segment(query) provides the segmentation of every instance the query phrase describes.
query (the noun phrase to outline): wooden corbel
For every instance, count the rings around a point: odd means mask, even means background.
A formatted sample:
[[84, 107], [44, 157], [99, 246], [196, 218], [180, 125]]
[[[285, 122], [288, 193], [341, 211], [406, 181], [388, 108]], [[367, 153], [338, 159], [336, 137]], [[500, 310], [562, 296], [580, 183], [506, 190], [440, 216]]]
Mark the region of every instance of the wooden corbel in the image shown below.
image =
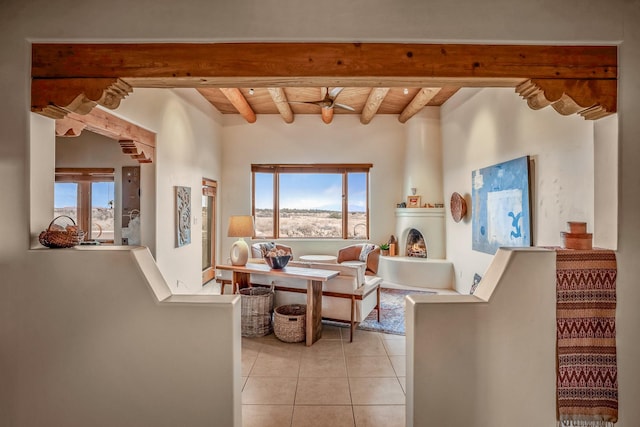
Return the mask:
[[119, 143], [122, 149], [123, 153], [129, 155], [131, 158], [136, 160], [140, 163], [152, 163], [153, 159], [153, 147], [143, 144], [137, 141], [129, 140], [118, 140]]
[[56, 136], [61, 137], [78, 137], [87, 126], [86, 124], [70, 118], [66, 116], [56, 120]]
[[116, 109], [127, 95], [132, 92], [132, 87], [121, 79], [115, 78], [85, 78], [43, 79], [33, 78], [31, 88], [31, 110], [51, 118], [58, 119], [65, 117], [68, 113], [87, 114], [97, 105], [112, 109]]
[[516, 87], [516, 92], [526, 100], [530, 108], [537, 110], [550, 105], [559, 113], [563, 115], [579, 114], [588, 120], [594, 120], [617, 112], [617, 81], [612, 79], [531, 79], [525, 81]]

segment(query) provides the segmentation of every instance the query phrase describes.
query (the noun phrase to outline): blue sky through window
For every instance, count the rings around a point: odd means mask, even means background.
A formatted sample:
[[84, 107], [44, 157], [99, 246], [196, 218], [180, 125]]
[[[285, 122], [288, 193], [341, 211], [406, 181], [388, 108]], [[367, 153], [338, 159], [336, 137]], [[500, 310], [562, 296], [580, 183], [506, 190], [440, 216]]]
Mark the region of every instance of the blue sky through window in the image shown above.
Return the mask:
[[67, 207], [77, 207], [77, 183], [55, 183], [54, 190], [54, 208], [59, 209]]
[[[280, 178], [280, 209], [311, 209], [341, 211], [342, 207], [342, 174], [312, 173], [281, 173]], [[349, 211], [366, 212], [366, 173], [349, 173]], [[255, 173], [255, 206], [259, 209], [273, 209], [273, 175], [266, 173]]]
[[[58, 209], [77, 206], [77, 184], [68, 182], [56, 182], [54, 189], [54, 207]], [[94, 182], [92, 186], [92, 206], [106, 208], [110, 207], [108, 203], [109, 201], [114, 199], [114, 182]]]

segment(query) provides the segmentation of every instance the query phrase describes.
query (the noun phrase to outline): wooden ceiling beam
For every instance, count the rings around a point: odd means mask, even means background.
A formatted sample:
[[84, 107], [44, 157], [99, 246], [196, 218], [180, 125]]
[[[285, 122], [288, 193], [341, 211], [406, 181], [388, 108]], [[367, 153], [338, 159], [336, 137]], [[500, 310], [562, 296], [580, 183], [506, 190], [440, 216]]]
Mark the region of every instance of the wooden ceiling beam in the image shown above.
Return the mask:
[[424, 106], [428, 104], [431, 99], [440, 91], [440, 88], [422, 88], [402, 112], [397, 119], [402, 123], [404, 123], [410, 118], [420, 111]]
[[268, 91], [284, 121], [287, 123], [291, 123], [294, 121], [294, 117], [293, 112], [289, 104], [285, 93], [283, 88], [268, 88]]
[[249, 123], [255, 123], [256, 119], [256, 115], [244, 96], [238, 88], [220, 88], [220, 90], [237, 110], [242, 117]]
[[[556, 100], [551, 104], [563, 114], [575, 111], [587, 118], [595, 118], [615, 112], [617, 107], [617, 46], [490, 45], [458, 44], [343, 43], [176, 43], [101, 44], [33, 43], [32, 48], [32, 111], [54, 118], [61, 118], [70, 111], [84, 115], [96, 105], [115, 108], [134, 87], [227, 87], [285, 87], [289, 86], [432, 87], [456, 86], [485, 87], [515, 87], [530, 79], [546, 93], [554, 93], [561, 86], [565, 98], [561, 101]], [[255, 114], [250, 108], [241, 107], [248, 122], [253, 123]], [[590, 105], [585, 107], [583, 98], [586, 92]]]
[[97, 78], [149, 77], [180, 78], [199, 77], [316, 77], [320, 76], [433, 77], [502, 77], [608, 79], [617, 79], [617, 46], [577, 46], [438, 44], [368, 43], [171, 43], [105, 44], [33, 43], [32, 48], [32, 78], [66, 78], [80, 74]]
[[489, 77], [379, 77], [372, 76], [358, 77], [349, 76], [303, 77], [269, 77], [255, 76], [253, 77], [188, 77], [184, 78], [126, 77], [122, 79], [132, 87], [137, 88], [195, 88], [199, 90], [205, 90], [209, 88], [238, 87], [247, 88], [260, 88], [279, 87], [283, 88], [336, 87], [443, 87], [447, 86], [466, 87], [514, 87], [528, 79], [522, 76], [493, 78]]
[[156, 134], [99, 108], [95, 108], [86, 114], [68, 113], [65, 117], [56, 120], [56, 136], [79, 136], [84, 129], [104, 136], [120, 143], [124, 153], [141, 163], [149, 163], [153, 161], [155, 145]]
[[366, 101], [361, 114], [360, 121], [363, 124], [368, 124], [376, 114], [381, 104], [384, 99], [390, 88], [373, 88], [369, 94], [367, 101]]

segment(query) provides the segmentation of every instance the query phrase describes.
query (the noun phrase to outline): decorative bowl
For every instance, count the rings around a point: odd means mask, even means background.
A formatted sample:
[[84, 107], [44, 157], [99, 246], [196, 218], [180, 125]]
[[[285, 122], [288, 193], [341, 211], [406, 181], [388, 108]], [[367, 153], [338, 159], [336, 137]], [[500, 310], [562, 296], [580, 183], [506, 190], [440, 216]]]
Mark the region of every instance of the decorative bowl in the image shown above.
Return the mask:
[[451, 214], [453, 218], [456, 223], [461, 221], [465, 216], [467, 212], [466, 202], [464, 198], [458, 192], [454, 192], [451, 197], [450, 208], [451, 206]]
[[264, 259], [266, 263], [267, 264], [273, 269], [283, 269], [288, 263], [292, 257], [291, 255], [286, 255], [282, 256], [265, 256]]

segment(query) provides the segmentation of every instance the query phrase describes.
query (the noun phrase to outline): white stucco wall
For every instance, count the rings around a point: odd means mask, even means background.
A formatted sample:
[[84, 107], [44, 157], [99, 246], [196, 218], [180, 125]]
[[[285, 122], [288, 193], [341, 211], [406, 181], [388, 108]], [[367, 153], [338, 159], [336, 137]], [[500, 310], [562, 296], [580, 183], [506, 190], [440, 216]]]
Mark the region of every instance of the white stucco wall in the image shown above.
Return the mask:
[[[28, 322], [19, 320], [20, 339], [12, 342], [11, 350], [18, 358], [22, 367], [10, 389], [10, 396], [3, 396], [2, 402], [11, 408], [0, 412], [0, 426], [102, 426], [156, 426], [173, 427], [179, 425], [209, 427], [218, 421], [219, 425], [239, 427], [241, 375], [240, 356], [240, 301], [238, 296], [169, 296], [146, 248], [113, 247], [109, 248], [34, 250], [28, 254], [30, 262], [38, 265], [22, 283], [21, 295], [29, 299], [29, 305], [21, 307]], [[3, 365], [3, 376], [9, 374]], [[76, 268], [69, 269], [69, 260]], [[209, 334], [217, 339], [205, 339]], [[57, 281], [51, 277], [65, 277]]]
[[[421, 196], [421, 204], [444, 204], [443, 188], [442, 139], [440, 125], [440, 107], [424, 107], [421, 111], [406, 122], [406, 146], [404, 163], [401, 172], [403, 176], [403, 201], [407, 201], [406, 196], [412, 195], [412, 188], [416, 188], [416, 195]], [[443, 242], [440, 243], [444, 247]]]
[[[371, 163], [369, 201], [370, 213], [370, 240], [379, 243], [386, 242], [391, 234], [395, 234], [395, 206], [406, 197], [402, 194], [402, 173], [404, 166], [405, 140], [405, 129], [394, 116], [378, 115], [366, 126], [361, 125], [357, 115], [335, 115], [330, 126], [323, 123], [318, 114], [310, 115], [296, 115], [293, 124], [286, 124], [279, 115], [259, 115], [255, 124], [248, 125], [240, 116], [226, 116], [223, 131], [223, 187], [221, 200], [223, 233], [226, 233], [229, 215], [251, 215], [251, 163]], [[336, 254], [338, 249], [351, 243], [340, 239], [316, 241], [292, 240], [281, 241], [292, 246], [294, 254]], [[235, 239], [224, 236], [219, 259], [224, 262], [229, 255], [230, 246]]]
[[[201, 179], [206, 178], [220, 181], [222, 175], [221, 158], [221, 127], [219, 123], [220, 114], [193, 89], [137, 89], [122, 102], [116, 113], [156, 133], [156, 154], [151, 173], [143, 173], [141, 202], [156, 204], [148, 206], [152, 213], [146, 215], [143, 206], [142, 213], [143, 244], [154, 246], [157, 263], [173, 293], [194, 293], [201, 287], [202, 233], [202, 214]], [[181, 247], [176, 247], [175, 186], [191, 187], [191, 243]], [[153, 191], [156, 197], [145, 197], [148, 191]], [[152, 181], [153, 185], [145, 184], [145, 179]]]
[[619, 153], [618, 144], [618, 115], [613, 115], [594, 122], [594, 213], [593, 246], [617, 250], [618, 244], [618, 188], [619, 173], [618, 160]]
[[444, 176], [444, 191], [448, 198], [454, 191], [464, 195], [467, 201], [468, 213], [463, 221], [455, 224], [449, 212], [446, 216], [447, 240], [447, 259], [454, 262], [456, 270], [457, 289], [466, 294], [472, 285], [474, 273], [483, 275], [493, 256], [472, 249], [472, 192], [471, 171], [526, 155], [535, 161], [531, 177], [532, 201], [532, 243], [537, 246], [561, 246], [560, 231], [567, 231], [566, 221], [586, 221], [590, 233], [594, 228], [594, 123], [577, 116], [564, 117], [551, 108], [536, 111], [531, 110], [511, 88], [500, 89], [463, 89], [442, 108]]
[[[442, 1], [407, 0], [401, 3], [383, 0], [363, 1], [288, 2], [244, 0], [233, 2], [143, 0], [135, 2], [114, 1], [108, 4], [92, 0], [82, 2], [33, 0], [28, 2], [9, 0], [2, 3], [0, 18], [0, 86], [3, 96], [0, 118], [0, 200], [6, 220], [0, 222], [0, 284], [3, 297], [0, 301], [0, 340], [7, 351], [0, 352], [0, 415], [2, 423], [13, 427], [20, 410], [30, 410], [15, 394], [21, 373], [32, 368], [20, 346], [21, 328], [34, 326], [38, 319], [25, 291], [39, 286], [60, 287], [68, 282], [63, 273], [38, 281], [30, 272], [38, 269], [38, 260], [28, 257], [30, 215], [42, 227], [50, 213], [34, 212], [29, 200], [30, 190], [39, 191], [29, 177], [29, 40], [65, 40], [74, 42], [99, 41], [237, 41], [245, 40], [340, 41], [519, 43], [620, 44], [619, 119], [620, 143], [619, 171], [621, 184], [619, 196], [618, 287], [619, 302], [617, 316], [620, 399], [620, 427], [634, 427], [640, 417], [640, 407], [636, 403], [636, 396], [640, 395], [640, 343], [637, 326], [640, 322], [640, 289], [636, 284], [640, 269], [637, 259], [640, 250], [639, 201], [640, 172], [636, 166], [640, 161], [640, 122], [633, 116], [640, 108], [640, 83], [637, 72], [640, 67], [640, 7], [638, 0], [615, 0], [611, 2], [495, 0], [480, 2], [468, 0]], [[467, 402], [451, 402], [450, 411], [459, 411]], [[217, 360], [211, 360], [211, 369], [215, 369]], [[57, 293], [49, 303], [56, 304]], [[501, 402], [492, 402], [495, 410]]]
[[485, 279], [479, 285], [474, 295], [414, 295], [407, 299], [407, 427], [437, 426], [512, 427], [516, 425], [531, 426], [555, 426], [555, 298], [555, 252], [536, 248], [498, 249], [490, 265]]

